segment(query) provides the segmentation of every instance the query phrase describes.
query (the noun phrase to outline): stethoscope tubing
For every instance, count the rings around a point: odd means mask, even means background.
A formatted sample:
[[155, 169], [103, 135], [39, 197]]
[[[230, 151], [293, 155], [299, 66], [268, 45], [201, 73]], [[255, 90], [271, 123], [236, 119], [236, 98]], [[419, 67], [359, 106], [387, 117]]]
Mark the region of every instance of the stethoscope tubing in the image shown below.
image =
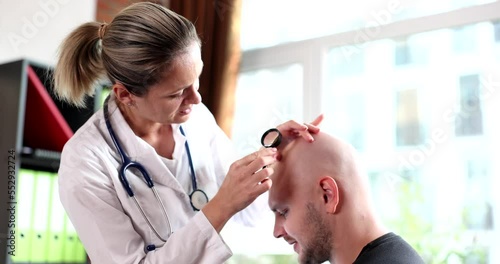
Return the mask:
[[[185, 146], [188, 157], [189, 167], [190, 167], [191, 175], [192, 182], [193, 192], [199, 189], [197, 187], [197, 182], [195, 173], [194, 166], [192, 161], [191, 154], [188, 142], [187, 143], [187, 139], [185, 142]], [[181, 134], [185, 137], [186, 136], [182, 126], [179, 126]]]
[[[120, 180], [129, 197], [133, 198], [134, 202], [149, 226], [153, 231], [157, 237], [159, 239], [163, 242], [166, 242], [166, 240], [162, 238], [158, 231], [154, 227], [150, 221], [142, 207], [139, 203], [133, 192], [131, 187], [125, 175], [127, 169], [132, 168], [139, 170], [146, 182], [148, 186], [152, 191], [156, 198], [157, 202], [161, 208], [165, 219], [168, 225], [169, 231], [169, 235], [173, 234], [172, 233], [172, 229], [170, 221], [164, 205], [157, 191], [151, 178], [145, 168], [139, 163], [130, 160], [123, 150], [115, 134], [110, 122], [109, 117], [108, 107], [109, 95], [105, 100], [103, 109], [104, 113], [105, 122], [111, 138], [114, 144], [117, 149], [122, 160], [122, 164], [118, 172]], [[154, 248], [162, 247], [154, 245]], [[147, 248], [151, 247], [150, 244]]]
[[[161, 241], [166, 242], [152, 224], [147, 215], [138, 201], [126, 177], [126, 171], [131, 168], [137, 169], [142, 175], [148, 187], [152, 190], [166, 220], [169, 230], [169, 237], [172, 233], [172, 229], [170, 221], [164, 205], [147, 170], [139, 163], [131, 160], [125, 153], [112, 127], [109, 116], [108, 107], [108, 103], [110, 96], [108, 96], [105, 101], [103, 109], [105, 122], [111, 138], [119, 154], [122, 161], [122, 164], [118, 170], [119, 178], [129, 197], [133, 198], [135, 204], [151, 229]], [[208, 201], [208, 197], [205, 192], [198, 188], [197, 183], [196, 176], [190, 150], [188, 143], [186, 139], [185, 144], [191, 175], [193, 191], [189, 196], [191, 205], [194, 211], [199, 211]], [[146, 246], [146, 251], [150, 251], [162, 246], [157, 246], [153, 244]], [[181, 125], [179, 128], [182, 135], [186, 137], [185, 133]]]

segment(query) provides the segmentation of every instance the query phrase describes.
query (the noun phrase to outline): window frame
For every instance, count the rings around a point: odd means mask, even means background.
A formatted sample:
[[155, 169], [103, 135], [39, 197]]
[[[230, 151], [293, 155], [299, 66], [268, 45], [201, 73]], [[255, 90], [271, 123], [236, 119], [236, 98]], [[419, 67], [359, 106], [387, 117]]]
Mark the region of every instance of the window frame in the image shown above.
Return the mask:
[[[322, 88], [325, 81], [324, 71], [325, 67], [324, 59], [330, 49], [338, 47], [346, 47], [346, 52], [354, 52], [368, 42], [388, 38], [396, 40], [414, 34], [448, 28], [454, 28], [482, 22], [494, 22], [500, 20], [500, 1], [468, 7], [443, 13], [398, 21], [376, 27], [364, 28], [317, 38], [281, 44], [275, 46], [243, 51], [240, 69], [240, 73], [245, 72], [297, 63], [303, 64], [303, 78], [303, 116], [304, 120], [313, 120], [322, 110]], [[368, 32], [379, 32], [374, 35], [369, 36]]]

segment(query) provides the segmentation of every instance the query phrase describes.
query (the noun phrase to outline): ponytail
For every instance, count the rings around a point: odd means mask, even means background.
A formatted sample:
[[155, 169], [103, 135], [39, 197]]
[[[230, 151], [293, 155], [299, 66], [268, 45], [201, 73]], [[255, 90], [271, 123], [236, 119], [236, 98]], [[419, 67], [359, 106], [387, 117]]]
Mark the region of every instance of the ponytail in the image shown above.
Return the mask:
[[58, 98], [71, 104], [78, 107], [85, 107], [85, 97], [94, 95], [97, 81], [106, 74], [102, 63], [100, 41], [101, 23], [95, 22], [89, 22], [80, 26], [68, 35], [60, 47], [59, 54], [59, 58], [54, 71], [54, 90]]
[[59, 59], [54, 74], [55, 92], [59, 98], [79, 107], [85, 107], [85, 96], [94, 94], [95, 86], [101, 77], [106, 77], [112, 84], [119, 83], [124, 85], [128, 91], [137, 96], [144, 96], [154, 84], [159, 83], [165, 71], [170, 67], [175, 57], [186, 51], [189, 46], [195, 43], [201, 44], [194, 25], [187, 19], [160, 5], [148, 2], [140, 2], [131, 5], [120, 12], [108, 25], [95, 22], [86, 23], [74, 30], [64, 41], [61, 46]]

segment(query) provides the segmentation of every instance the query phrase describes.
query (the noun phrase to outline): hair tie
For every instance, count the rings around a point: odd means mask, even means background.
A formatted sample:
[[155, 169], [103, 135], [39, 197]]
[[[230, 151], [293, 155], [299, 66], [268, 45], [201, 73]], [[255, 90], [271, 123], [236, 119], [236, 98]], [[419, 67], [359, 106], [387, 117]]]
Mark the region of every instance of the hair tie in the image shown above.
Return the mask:
[[105, 33], [107, 25], [106, 23], [102, 23], [99, 28], [98, 33], [98, 35], [100, 39], [103, 39], [103, 37]]

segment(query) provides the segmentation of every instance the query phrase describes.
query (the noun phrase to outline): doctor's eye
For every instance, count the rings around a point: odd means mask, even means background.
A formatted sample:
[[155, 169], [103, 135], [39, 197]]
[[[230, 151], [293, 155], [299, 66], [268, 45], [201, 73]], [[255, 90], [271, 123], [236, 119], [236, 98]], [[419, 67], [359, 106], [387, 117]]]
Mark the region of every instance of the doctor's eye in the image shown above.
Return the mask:
[[167, 98], [172, 99], [178, 99], [182, 97], [183, 96], [186, 89], [183, 89], [178, 92], [173, 94], [168, 95]]
[[178, 92], [180, 93], [176, 93], [168, 96], [169, 98], [173, 99], [182, 97], [183, 93], [184, 92]]

